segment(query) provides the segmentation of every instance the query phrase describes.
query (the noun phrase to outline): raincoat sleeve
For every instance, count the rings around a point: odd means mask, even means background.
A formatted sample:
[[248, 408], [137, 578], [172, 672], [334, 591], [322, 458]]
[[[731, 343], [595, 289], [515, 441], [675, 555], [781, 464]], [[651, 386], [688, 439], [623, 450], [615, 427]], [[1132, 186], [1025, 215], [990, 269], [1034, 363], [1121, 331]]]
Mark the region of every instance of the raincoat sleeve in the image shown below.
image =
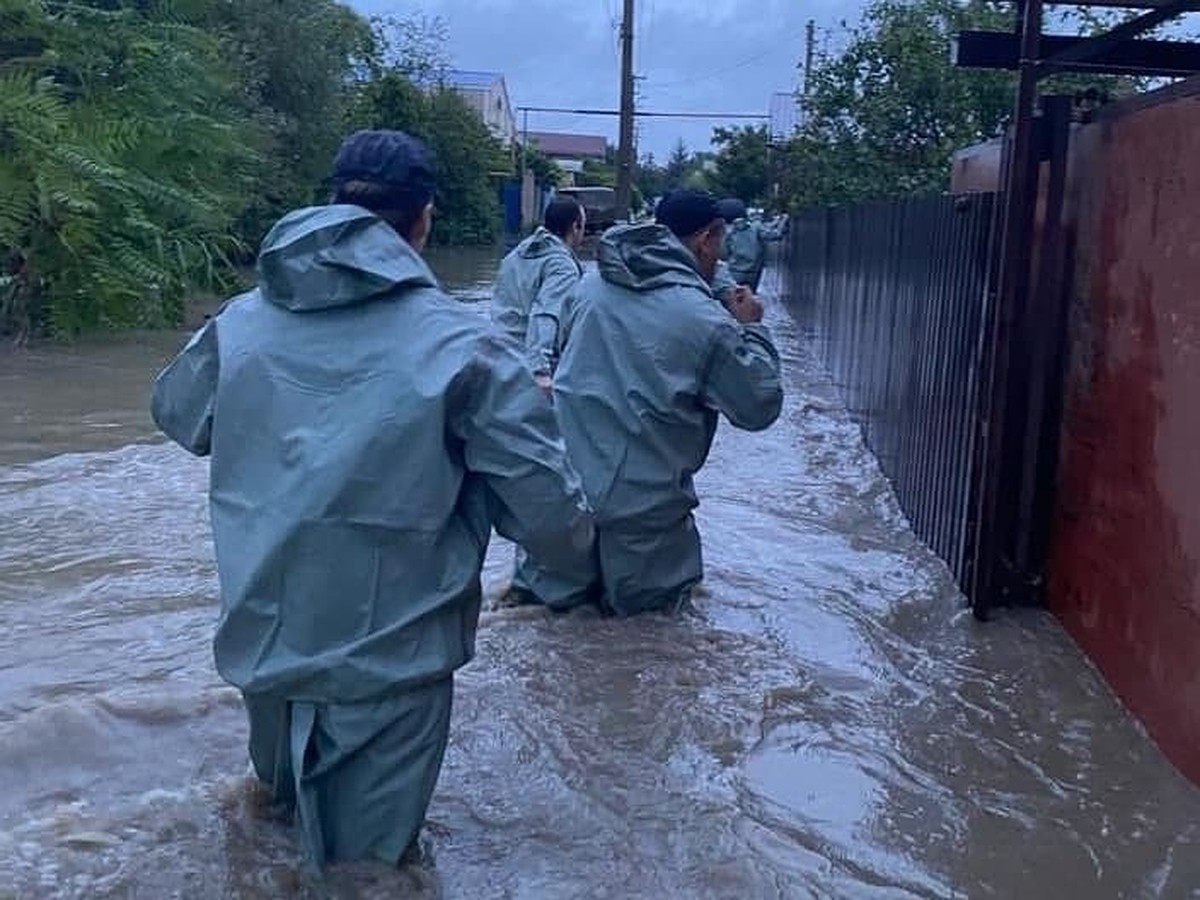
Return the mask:
[[557, 355], [561, 357], [569, 341], [572, 330], [583, 311], [586, 303], [583, 277], [577, 280], [570, 293], [565, 299], [559, 325], [557, 349]]
[[736, 288], [736, 282], [726, 261], [722, 260], [717, 263], [711, 287], [714, 296], [723, 303], [727, 302], [729, 292]]
[[178, 356], [160, 373], [155, 382], [151, 406], [152, 417], [157, 425], [167, 436], [194, 455], [205, 456], [210, 452], [212, 418], [218, 379], [217, 320], [215, 316], [190, 339]]
[[538, 291], [531, 304], [526, 340], [526, 347], [536, 372], [552, 372], [556, 363], [558, 354], [560, 325], [565, 305], [579, 279], [579, 272], [574, 263], [566, 259], [555, 258], [548, 263]]
[[711, 345], [704, 373], [703, 394], [705, 401], [713, 408], [724, 414], [735, 427], [751, 431], [764, 430], [774, 423], [781, 411], [783, 395], [778, 354], [765, 325], [740, 325], [730, 320], [718, 328]]
[[592, 517], [578, 476], [568, 461], [551, 402], [536, 384], [517, 344], [493, 333], [480, 338], [475, 357], [465, 369], [452, 396], [451, 430], [462, 443], [465, 468], [483, 477], [488, 487], [492, 523], [501, 535], [521, 545], [548, 567], [570, 571], [590, 566], [594, 531]]

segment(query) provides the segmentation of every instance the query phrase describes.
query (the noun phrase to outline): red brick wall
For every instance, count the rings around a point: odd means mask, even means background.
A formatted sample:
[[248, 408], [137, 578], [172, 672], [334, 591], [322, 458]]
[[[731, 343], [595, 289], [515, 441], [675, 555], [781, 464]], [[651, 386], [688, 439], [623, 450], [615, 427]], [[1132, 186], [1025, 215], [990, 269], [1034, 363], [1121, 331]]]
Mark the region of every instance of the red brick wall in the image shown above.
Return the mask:
[[1193, 85], [1114, 111], [1079, 134], [1076, 261], [1059, 494], [1049, 585], [1051, 606], [1126, 703], [1181, 771], [1200, 781], [1200, 150], [1200, 87]]

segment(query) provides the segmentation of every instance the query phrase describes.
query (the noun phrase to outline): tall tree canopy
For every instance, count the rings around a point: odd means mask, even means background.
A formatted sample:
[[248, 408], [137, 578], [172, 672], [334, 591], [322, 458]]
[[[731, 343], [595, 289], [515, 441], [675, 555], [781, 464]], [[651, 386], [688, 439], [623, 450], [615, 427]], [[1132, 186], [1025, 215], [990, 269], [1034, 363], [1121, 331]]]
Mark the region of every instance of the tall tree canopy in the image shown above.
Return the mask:
[[513, 175], [514, 162], [460, 96], [437, 86], [447, 67], [444, 23], [418, 16], [369, 21], [333, 0], [0, 0], [0, 332], [44, 331], [64, 337], [87, 329], [158, 326], [180, 322], [186, 297], [201, 287], [228, 288], [236, 263], [249, 260], [269, 225], [288, 209], [326, 199], [330, 159], [347, 131], [359, 127], [403, 128], [426, 138], [441, 158], [442, 194], [435, 241], [491, 241], [499, 226], [496, 179]]
[[[989, 0], [871, 0], [843, 48], [819, 57], [809, 75], [809, 91], [803, 102], [801, 128], [784, 146], [780, 167], [785, 195], [793, 206], [840, 203], [940, 191], [948, 187], [951, 155], [959, 149], [999, 135], [1014, 109], [1015, 75], [1011, 72], [970, 70], [952, 65], [952, 45], [955, 35], [962, 30], [1010, 30], [1013, 25], [1013, 5]], [[1051, 78], [1044, 90], [1074, 92], [1093, 87], [1113, 96], [1142, 87], [1134, 79], [1076, 75]], [[1095, 31], [1109, 21], [1088, 16], [1073, 23], [1082, 32]]]

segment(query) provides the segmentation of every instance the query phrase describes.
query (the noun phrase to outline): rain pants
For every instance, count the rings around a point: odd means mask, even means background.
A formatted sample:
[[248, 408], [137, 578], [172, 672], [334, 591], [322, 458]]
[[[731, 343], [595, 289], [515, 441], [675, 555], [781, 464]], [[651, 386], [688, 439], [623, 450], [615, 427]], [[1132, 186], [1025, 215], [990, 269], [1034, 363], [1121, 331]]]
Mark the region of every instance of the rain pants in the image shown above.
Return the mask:
[[383, 220], [356, 206], [334, 205], [289, 213], [266, 237], [259, 262], [259, 288], [233, 300], [198, 332], [156, 381], [151, 411], [162, 431], [195, 455], [210, 455], [210, 503], [222, 604], [213, 650], [219, 674], [243, 691], [250, 722], [251, 758], [259, 777], [295, 808], [307, 849], [317, 861], [374, 857], [396, 864], [416, 838], [440, 768], [448, 734], [453, 672], [472, 657], [481, 598], [480, 573], [492, 526], [563, 570], [590, 564], [594, 532], [578, 478], [567, 461], [551, 402], [537, 386], [521, 349], [442, 291], [421, 257]]
[[552, 375], [558, 358], [560, 318], [564, 302], [574, 289], [582, 273], [582, 268], [576, 256], [564, 241], [540, 226], [535, 232], [520, 243], [505, 257], [498, 272], [492, 304], [492, 319], [507, 333], [527, 348], [533, 367], [538, 374]]
[[[700, 540], [691, 511], [699, 504], [692, 480], [707, 458], [721, 413], [736, 427], [753, 431], [768, 428], [780, 414], [782, 399], [779, 357], [765, 326], [739, 324], [713, 296], [690, 251], [664, 227], [652, 223], [610, 228], [598, 243], [598, 271], [585, 274], [567, 313], [565, 346], [554, 384], [555, 404], [566, 445], [596, 516], [599, 577], [604, 606], [620, 616], [676, 607], [703, 575]], [[582, 567], [565, 573], [547, 564], [532, 548], [523, 576], [541, 602], [563, 607], [586, 597]]]
[[766, 243], [781, 240], [785, 234], [786, 218], [768, 225], [756, 220], [740, 218], [727, 226], [721, 258], [727, 262], [730, 274], [737, 284], [745, 284], [757, 293], [765, 263]]

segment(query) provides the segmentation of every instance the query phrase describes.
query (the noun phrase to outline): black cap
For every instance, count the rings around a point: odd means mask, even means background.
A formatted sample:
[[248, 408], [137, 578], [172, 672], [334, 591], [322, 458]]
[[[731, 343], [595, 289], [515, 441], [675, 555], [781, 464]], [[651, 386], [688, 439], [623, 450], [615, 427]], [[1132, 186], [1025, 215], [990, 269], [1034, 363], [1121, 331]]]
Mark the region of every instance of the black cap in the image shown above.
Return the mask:
[[396, 130], [362, 130], [351, 135], [344, 140], [335, 158], [333, 166], [333, 183], [339, 186], [351, 181], [362, 181], [385, 185], [401, 191], [414, 193], [432, 198], [436, 189], [436, 163], [434, 155], [422, 141], [404, 132]]
[[656, 209], [656, 221], [670, 229], [677, 237], [684, 239], [696, 234], [721, 217], [715, 197], [707, 191], [679, 189], [668, 193], [660, 199]]
[[744, 202], [736, 198], [726, 198], [718, 201], [718, 210], [721, 217], [727, 222], [731, 222], [737, 219], [748, 217], [747, 208]]

